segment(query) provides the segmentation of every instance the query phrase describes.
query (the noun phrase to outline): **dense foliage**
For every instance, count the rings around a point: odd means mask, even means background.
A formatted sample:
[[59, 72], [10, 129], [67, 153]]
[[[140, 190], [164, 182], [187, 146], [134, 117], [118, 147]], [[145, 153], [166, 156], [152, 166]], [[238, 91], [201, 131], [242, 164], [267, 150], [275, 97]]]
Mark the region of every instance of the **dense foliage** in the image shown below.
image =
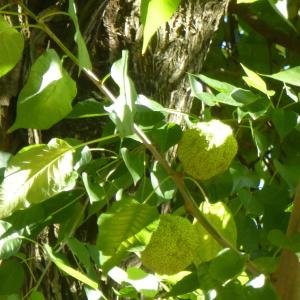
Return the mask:
[[[92, 139], [71, 134], [64, 138], [53, 136], [47, 142], [24, 145], [16, 153], [0, 152], [0, 299], [41, 299], [56, 298], [56, 288], [63, 289], [65, 299], [209, 299], [223, 300], [230, 299], [252, 300], [279, 299], [275, 278], [281, 278], [280, 257], [287, 250], [295, 260], [289, 272], [299, 267], [300, 236], [297, 227], [300, 216], [294, 208], [300, 200], [296, 193], [300, 172], [299, 86], [300, 82], [299, 26], [297, 16], [291, 8], [287, 17], [276, 7], [284, 1], [263, 0], [233, 1], [216, 35], [201, 74], [187, 74], [194, 103], [192, 112], [180, 112], [162, 106], [158, 100], [139, 93], [129, 75], [128, 51], [124, 50], [121, 57], [111, 67], [111, 71], [100, 79], [92, 71], [93, 64], [80, 29], [75, 1], [69, 0], [65, 11], [33, 12], [21, 1], [4, 5], [0, 10], [0, 76], [4, 77], [18, 67], [26, 48], [26, 31], [35, 26], [52, 38], [52, 45], [35, 57], [18, 95], [15, 120], [7, 133], [27, 129], [35, 134], [51, 132], [47, 130], [62, 120], [98, 122], [100, 129]], [[143, 53], [158, 28], [170, 18], [181, 1], [142, 1], [142, 20], [144, 27]], [[193, 171], [187, 171], [185, 165], [192, 169], [198, 154], [193, 147], [199, 146], [198, 129], [200, 121], [220, 125], [215, 134], [210, 132], [205, 146], [209, 156], [201, 161], [200, 167], [204, 175], [213, 167], [213, 176], [195, 176]], [[78, 51], [74, 54], [47, 24], [48, 17], [68, 16]], [[86, 78], [94, 84], [88, 98], [83, 100], [76, 96]], [[178, 143], [184, 150], [184, 156], [192, 154], [183, 166], [174, 154]], [[215, 150], [215, 144], [228, 135], [230, 139], [229, 159], [227, 148]], [[184, 125], [168, 121], [171, 114], [181, 114]], [[185, 133], [192, 132], [187, 139], [196, 138], [195, 142], [183, 146]], [[78, 70], [77, 77], [69, 70], [75, 66]]]

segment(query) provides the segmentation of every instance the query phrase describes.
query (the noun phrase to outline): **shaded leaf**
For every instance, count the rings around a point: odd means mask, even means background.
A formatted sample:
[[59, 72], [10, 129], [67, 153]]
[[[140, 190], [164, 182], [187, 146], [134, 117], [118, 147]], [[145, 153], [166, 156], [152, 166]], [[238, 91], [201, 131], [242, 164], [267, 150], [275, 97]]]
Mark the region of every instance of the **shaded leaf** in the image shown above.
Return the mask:
[[25, 273], [21, 264], [21, 263], [18, 262], [14, 260], [6, 260], [2, 262], [1, 261], [0, 270], [0, 279], [1, 283], [0, 288], [0, 295], [7, 295], [19, 292], [23, 284], [25, 278]]
[[94, 289], [98, 289], [98, 283], [94, 281], [88, 277], [84, 274], [76, 270], [70, 266], [68, 264], [64, 258], [60, 255], [55, 254], [51, 247], [47, 244], [43, 246], [50, 260], [60, 269], [69, 275], [80, 281], [85, 284], [86, 284]]
[[71, 113], [66, 117], [70, 119], [83, 118], [87, 118], [103, 116], [107, 115], [107, 113], [104, 109], [103, 104], [98, 101], [97, 101], [92, 98], [90, 98], [83, 101], [78, 102], [73, 108], [71, 112]]
[[29, 299], [32, 300], [45, 300], [45, 299], [42, 293], [37, 291], [33, 291], [31, 294]]
[[282, 109], [274, 109], [272, 113], [272, 121], [281, 139], [282, 139], [287, 135], [296, 127], [297, 123], [298, 115], [296, 112]]
[[238, 274], [242, 272], [244, 266], [245, 260], [240, 254], [228, 248], [227, 249], [223, 249], [214, 260], [213, 259], [209, 266], [209, 271], [212, 276], [213, 277], [218, 280], [222, 282], [224, 282], [230, 279], [231, 279]]

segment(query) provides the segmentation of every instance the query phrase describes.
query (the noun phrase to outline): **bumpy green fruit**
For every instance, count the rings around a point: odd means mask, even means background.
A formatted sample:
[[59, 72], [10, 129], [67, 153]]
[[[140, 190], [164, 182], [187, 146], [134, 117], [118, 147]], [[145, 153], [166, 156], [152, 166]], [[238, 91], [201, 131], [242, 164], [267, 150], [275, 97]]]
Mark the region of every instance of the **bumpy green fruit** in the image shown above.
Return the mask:
[[237, 143], [232, 131], [231, 127], [218, 120], [214, 120], [207, 122], [198, 122], [195, 127], [187, 130], [184, 132], [178, 146], [178, 157], [181, 162], [186, 173], [200, 180], [206, 180], [216, 175], [224, 172], [229, 166], [237, 151]]
[[159, 274], [165, 274], [169, 275], [177, 273], [183, 270], [191, 264], [196, 253], [196, 249], [198, 244], [197, 234], [192, 224], [186, 219], [182, 217], [170, 215], [162, 215], [157, 230], [153, 233], [149, 243], [141, 255], [141, 259], [144, 265], [151, 270]]

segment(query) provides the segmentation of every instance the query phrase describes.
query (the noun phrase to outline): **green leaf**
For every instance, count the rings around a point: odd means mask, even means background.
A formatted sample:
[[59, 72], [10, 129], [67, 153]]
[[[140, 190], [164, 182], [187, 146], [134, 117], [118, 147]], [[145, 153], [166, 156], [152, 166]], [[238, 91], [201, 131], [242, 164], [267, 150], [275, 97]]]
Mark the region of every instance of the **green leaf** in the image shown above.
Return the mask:
[[0, 220], [0, 260], [5, 259], [15, 254], [19, 249], [22, 243], [22, 240], [17, 232], [13, 232], [12, 234], [6, 235], [6, 233], [12, 226], [10, 223]]
[[245, 208], [247, 214], [253, 215], [258, 217], [263, 214], [264, 210], [263, 204], [256, 198], [253, 195], [250, 191], [249, 189], [245, 188], [241, 189], [240, 189], [237, 194], [240, 201]]
[[80, 31], [78, 20], [76, 13], [77, 13], [76, 4], [75, 6], [74, 0], [69, 0], [69, 3], [68, 12], [74, 24], [75, 28], [75, 32], [74, 39], [77, 44], [78, 50], [78, 59], [81, 67], [86, 68], [90, 70], [92, 69], [92, 64], [90, 60], [89, 54], [83, 37]]
[[114, 63], [111, 69], [111, 75], [113, 79], [119, 87], [120, 91], [120, 95], [112, 105], [105, 109], [110, 113], [110, 117], [115, 124], [121, 136], [124, 137], [133, 134], [134, 123], [135, 103], [137, 96], [136, 91], [134, 85], [132, 81], [128, 75], [128, 51], [122, 51], [122, 58]]
[[180, 3], [180, 0], [142, 0], [141, 7], [141, 21], [144, 27], [143, 36], [143, 43], [142, 54], [146, 53], [145, 52], [149, 42], [154, 34], [158, 29], [162, 25], [170, 19], [173, 14], [177, 9]]
[[23, 284], [25, 278], [25, 273], [21, 264], [15, 260], [6, 260], [1, 262], [0, 269], [0, 283], [1, 281], [0, 290], [0, 295], [7, 295], [19, 292]]
[[298, 66], [270, 75], [263, 75], [269, 77], [282, 82], [293, 85], [298, 86], [300, 86], [300, 66]]
[[45, 300], [45, 299], [42, 293], [37, 291], [33, 291], [31, 294], [29, 299], [32, 300]]
[[74, 187], [75, 181], [73, 169], [73, 162], [72, 147], [64, 141], [59, 139], [53, 139], [46, 145], [42, 144], [24, 148], [11, 159], [5, 173], [5, 177], [0, 188], [0, 219], [8, 216], [17, 209], [22, 209], [32, 204], [41, 202], [65, 190], [68, 190]]
[[274, 229], [275, 230], [271, 230], [268, 234], [268, 240], [274, 245], [281, 248], [287, 248], [288, 246], [288, 239], [286, 235], [280, 230]]
[[144, 156], [145, 156], [144, 152], [133, 153], [131, 152], [126, 148], [122, 148], [120, 151], [125, 164], [128, 169], [128, 170], [132, 177], [135, 185], [136, 185], [139, 180], [141, 179], [144, 174]]
[[103, 104], [98, 101], [97, 101], [92, 98], [90, 98], [83, 101], [78, 102], [73, 108], [71, 112], [67, 117], [67, 118], [72, 119], [83, 118], [87, 118], [105, 116], [107, 115], [107, 113], [104, 109]]
[[117, 251], [121, 244], [123, 242], [132, 237], [154, 221], [158, 217], [158, 213], [156, 208], [144, 204], [140, 204], [135, 202], [126, 205], [118, 211], [113, 213], [102, 213], [98, 220], [99, 230], [99, 234], [97, 240], [97, 245], [100, 250], [106, 255], [114, 255]]
[[50, 246], [46, 244], [44, 247], [45, 250], [48, 255], [49, 259], [60, 269], [66, 273], [71, 276], [94, 289], [98, 289], [98, 283], [94, 281], [82, 273], [76, 270], [70, 266], [68, 264], [62, 256], [60, 257], [56, 254], [54, 252]]
[[67, 240], [67, 244], [70, 249], [72, 252], [78, 259], [83, 266], [87, 269], [91, 268], [92, 266], [90, 259], [89, 251], [87, 249], [84, 244], [77, 239], [73, 237]]
[[[93, 179], [94, 178], [90, 178], [87, 173], [83, 172], [82, 175], [82, 179], [86, 190], [90, 200], [91, 205], [92, 204], [96, 202], [100, 202], [104, 200], [103, 197], [104, 195], [103, 190], [99, 185], [99, 184], [92, 181]], [[104, 205], [106, 202], [106, 201], [102, 204]]]
[[297, 186], [299, 182], [300, 174], [300, 170], [299, 166], [300, 162], [300, 158], [298, 157], [293, 157], [292, 159], [284, 163], [284, 164], [280, 162], [276, 159], [274, 159], [274, 165], [276, 170], [286, 182], [289, 186], [291, 190], [294, 190]]
[[225, 82], [220, 81], [215, 79], [213, 79], [204, 75], [198, 74], [200, 75], [193, 75], [191, 74], [192, 77], [195, 77], [199, 79], [207, 85], [219, 92], [221, 93], [228, 94], [232, 93], [237, 87], [234, 86]]
[[213, 278], [214, 278], [222, 282], [224, 282], [232, 278], [242, 272], [244, 265], [245, 259], [238, 253], [228, 248], [223, 250], [222, 250], [214, 260], [210, 263], [209, 268], [209, 272]]
[[138, 95], [136, 103], [136, 107], [135, 122], [143, 126], [149, 126], [153, 127], [154, 125], [160, 121], [164, 120], [168, 112], [168, 109], [163, 107], [157, 102], [146, 97], [142, 95]]
[[4, 75], [14, 68], [14, 67], [20, 59], [22, 55], [24, 47], [24, 40], [22, 34], [18, 32], [18, 31], [5, 21], [5, 19], [0, 15], [0, 46], [1, 44], [0, 51], [0, 77]]
[[272, 121], [281, 139], [282, 139], [290, 133], [297, 125], [298, 114], [296, 112], [282, 109], [274, 109], [272, 113]]
[[[237, 244], [236, 243], [237, 237], [237, 232], [234, 220], [228, 208], [222, 202], [218, 202], [213, 204], [209, 204], [208, 202], [202, 202], [200, 206], [200, 210], [205, 217], [210, 223], [227, 241], [233, 245]], [[210, 260], [217, 256], [218, 253], [222, 248], [208, 232], [198, 223], [195, 224], [199, 239], [199, 245], [197, 255], [195, 261], [196, 264]]]
[[245, 66], [242, 63], [241, 65], [247, 75], [247, 77], [243, 76], [244, 81], [248, 84], [248, 86], [252, 87], [260, 91], [268, 96], [272, 96], [276, 93], [273, 91], [269, 91], [267, 88], [265, 81], [256, 73], [249, 69]]
[[167, 295], [168, 297], [172, 297], [182, 295], [193, 291], [199, 288], [199, 281], [197, 272], [193, 272], [184, 277], [174, 285], [168, 293]]
[[75, 83], [65, 70], [63, 68], [60, 60], [54, 49], [48, 50], [36, 60], [31, 69], [28, 80], [18, 96], [16, 121], [9, 130], [9, 132], [19, 128], [24, 128], [47, 129], [65, 117], [72, 109], [71, 103], [77, 92]]
[[171, 147], [177, 144], [179, 141], [182, 135], [182, 131], [181, 127], [177, 124], [173, 123], [163, 123], [163, 125], [158, 124], [158, 127], [153, 129], [149, 132], [149, 136], [152, 141], [161, 152], [165, 152]]
[[155, 192], [158, 196], [165, 200], [170, 200], [173, 198], [177, 188], [174, 182], [158, 162], [154, 162], [153, 168], [151, 174], [150, 173], [151, 181], [152, 185]]
[[[199, 99], [209, 106], [213, 106], [219, 103], [227, 104], [228, 105], [240, 107], [241, 106], [248, 105], [260, 99], [260, 96], [248, 90], [238, 88], [230, 84], [210, 78], [204, 75], [195, 75], [189, 74], [189, 78], [192, 91], [192, 95]], [[195, 78], [199, 79], [207, 85], [219, 92], [216, 96], [202, 91], [203, 90], [202, 86]]]

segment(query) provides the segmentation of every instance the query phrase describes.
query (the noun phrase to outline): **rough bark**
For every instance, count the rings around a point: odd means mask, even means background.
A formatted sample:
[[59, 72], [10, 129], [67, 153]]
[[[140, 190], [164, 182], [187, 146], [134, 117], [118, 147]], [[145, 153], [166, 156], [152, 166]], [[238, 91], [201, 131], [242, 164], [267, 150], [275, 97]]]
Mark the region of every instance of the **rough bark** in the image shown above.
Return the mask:
[[210, 45], [211, 40], [228, 5], [229, 0], [183, 0], [178, 10], [167, 24], [160, 29], [152, 40], [151, 44], [144, 56], [141, 55], [142, 41], [142, 28], [139, 18], [139, 14], [140, 0], [113, 0], [115, 1], [108, 1], [103, 13], [103, 27], [107, 33], [106, 46], [109, 51], [109, 62], [111, 63], [120, 57], [122, 49], [128, 49], [131, 57], [131, 62], [130, 71], [139, 92], [151, 97], [161, 102], [169, 108], [174, 108], [181, 111], [189, 111], [192, 104], [192, 100], [190, 96], [187, 77], [187, 73], [199, 73], [201, 69]]

